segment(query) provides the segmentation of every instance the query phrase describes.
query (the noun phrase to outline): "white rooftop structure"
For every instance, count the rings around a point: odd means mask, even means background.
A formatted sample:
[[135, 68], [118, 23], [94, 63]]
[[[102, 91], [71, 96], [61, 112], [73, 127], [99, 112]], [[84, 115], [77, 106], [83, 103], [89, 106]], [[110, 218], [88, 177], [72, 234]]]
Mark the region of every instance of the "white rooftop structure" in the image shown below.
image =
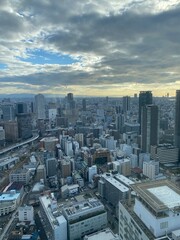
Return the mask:
[[161, 186], [157, 187], [146, 189], [151, 193], [163, 203], [163, 205], [166, 205], [169, 209], [170, 207], [170, 209], [175, 207], [180, 206], [180, 195], [170, 188], [171, 187], [165, 186]]
[[84, 237], [84, 240], [96, 240], [100, 239], [105, 240], [119, 240], [119, 237], [112, 232], [111, 229], [107, 228], [103, 230], [92, 234]]

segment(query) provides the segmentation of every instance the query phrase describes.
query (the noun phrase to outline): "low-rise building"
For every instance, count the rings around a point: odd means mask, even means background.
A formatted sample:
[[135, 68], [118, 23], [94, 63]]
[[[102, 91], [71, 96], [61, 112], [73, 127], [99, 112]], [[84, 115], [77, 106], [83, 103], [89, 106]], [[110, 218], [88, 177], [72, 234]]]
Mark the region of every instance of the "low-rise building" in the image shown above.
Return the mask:
[[19, 203], [20, 203], [21, 195], [21, 194], [16, 192], [15, 190], [11, 190], [10, 192], [6, 192], [1, 194], [0, 197], [0, 216], [2, 216], [8, 214], [12, 212], [17, 208]]
[[104, 229], [107, 225], [107, 213], [105, 209], [103, 204], [97, 199], [96, 198], [92, 198], [81, 202], [72, 204], [72, 206], [63, 208], [63, 214], [66, 219], [68, 223], [68, 238], [69, 240], [82, 239], [85, 235]]

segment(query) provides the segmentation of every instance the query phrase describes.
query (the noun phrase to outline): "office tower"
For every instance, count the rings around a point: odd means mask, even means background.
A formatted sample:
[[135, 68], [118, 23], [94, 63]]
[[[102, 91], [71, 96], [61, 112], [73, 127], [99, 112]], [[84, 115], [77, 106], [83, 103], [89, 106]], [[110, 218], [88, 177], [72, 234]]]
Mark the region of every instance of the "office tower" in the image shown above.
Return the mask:
[[82, 105], [83, 111], [86, 111], [86, 99], [83, 99], [82, 101]]
[[31, 114], [29, 113], [20, 113], [22, 114], [17, 114], [18, 131], [19, 137], [19, 138], [23, 139], [27, 139], [31, 137], [32, 137], [32, 121]]
[[23, 102], [18, 102], [16, 105], [16, 113], [19, 114], [23, 113], [27, 113], [27, 104]]
[[46, 159], [46, 163], [45, 161], [46, 165], [45, 163], [46, 169], [47, 177], [51, 177], [56, 175], [57, 173], [57, 160], [54, 158], [50, 158]]
[[175, 146], [179, 148], [180, 148], [180, 90], [177, 90], [176, 92], [176, 96], [175, 111], [175, 135], [174, 133], [175, 137]]
[[141, 148], [143, 152], [150, 152], [150, 146], [153, 145], [158, 145], [159, 141], [159, 117], [158, 106], [156, 105], [147, 105], [143, 107], [142, 106], [141, 113]]
[[40, 94], [39, 94], [35, 96], [35, 110], [37, 117], [37, 119], [44, 119], [46, 118], [45, 109], [45, 100], [44, 95]]
[[4, 121], [15, 120], [15, 112], [14, 105], [10, 103], [4, 103], [1, 108], [2, 108], [3, 118]]
[[18, 139], [18, 123], [15, 121], [6, 121], [8, 122], [4, 122], [5, 137], [6, 141], [11, 142], [16, 142]]
[[123, 99], [123, 113], [128, 113], [126, 112], [130, 110], [130, 97], [128, 96], [124, 96]]
[[121, 133], [123, 133], [124, 128], [125, 118], [124, 114], [116, 114], [115, 116], [115, 120], [116, 130], [117, 130]]
[[[141, 115], [142, 107], [146, 105], [152, 104], [152, 92], [150, 91], [141, 91], [139, 95], [139, 122], [141, 126]], [[141, 132], [141, 129], [140, 130]]]
[[73, 93], [68, 93], [67, 96], [67, 109], [71, 109], [69, 110], [75, 109], [75, 102], [73, 97]]

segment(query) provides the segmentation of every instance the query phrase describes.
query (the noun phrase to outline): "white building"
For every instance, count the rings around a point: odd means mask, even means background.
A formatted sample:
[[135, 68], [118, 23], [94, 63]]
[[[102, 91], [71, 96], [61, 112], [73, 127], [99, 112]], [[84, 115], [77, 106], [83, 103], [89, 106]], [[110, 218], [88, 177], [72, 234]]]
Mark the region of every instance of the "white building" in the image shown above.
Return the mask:
[[69, 240], [82, 239], [85, 235], [104, 229], [107, 225], [107, 213], [105, 210], [104, 205], [98, 200], [93, 198], [81, 202], [73, 204], [71, 207], [64, 207], [63, 209], [63, 213], [68, 223], [68, 238]]
[[21, 195], [21, 193], [18, 193], [14, 190], [9, 191], [11, 192], [2, 193], [0, 196], [0, 216], [2, 216], [8, 214], [12, 212], [17, 208], [19, 203], [20, 203]]
[[172, 232], [180, 229], [180, 189], [171, 182], [167, 180], [155, 181], [140, 183], [135, 184], [131, 185], [132, 190], [136, 193], [135, 199], [135, 203], [129, 201], [129, 204], [119, 203], [119, 235], [121, 240], [125, 240], [130, 239], [135, 240], [142, 240], [169, 239], [166, 234], [171, 236]]
[[21, 182], [25, 184], [28, 184], [30, 180], [31, 176], [31, 173], [30, 169], [18, 169], [14, 171], [15, 172], [10, 173], [9, 177], [9, 181], [12, 182]]
[[30, 222], [34, 221], [34, 208], [31, 206], [21, 206], [23, 207], [19, 207], [18, 210], [18, 217], [19, 221], [23, 222], [30, 221]]
[[111, 229], [107, 228], [101, 231], [97, 232], [96, 232], [87, 236], [84, 237], [84, 240], [99, 240], [97, 239], [102, 240], [100, 239], [105, 240], [119, 240], [119, 236], [118, 235], [113, 233]]
[[73, 146], [72, 141], [67, 139], [65, 142], [65, 147], [64, 151], [65, 149], [65, 154], [68, 156], [73, 156]]
[[52, 195], [45, 195], [47, 196], [42, 196], [39, 198], [40, 202], [40, 213], [41, 217], [43, 220], [43, 224], [47, 226], [45, 227], [44, 228], [45, 232], [48, 237], [48, 239], [55, 240], [59, 240], [59, 239], [63, 240], [67, 240], [67, 222], [63, 215], [61, 213], [60, 209], [58, 209], [58, 207], [57, 203]]
[[155, 179], [156, 177], [159, 173], [159, 161], [157, 161], [153, 160], [155, 161], [143, 162], [143, 174], [149, 178], [151, 179]]
[[119, 173], [125, 176], [130, 176], [131, 174], [131, 163], [130, 159], [126, 158], [125, 158], [121, 160], [118, 160], [119, 164], [118, 171]]
[[91, 183], [94, 175], [97, 174], [97, 167], [98, 166], [94, 165], [88, 168], [88, 179], [89, 183]]

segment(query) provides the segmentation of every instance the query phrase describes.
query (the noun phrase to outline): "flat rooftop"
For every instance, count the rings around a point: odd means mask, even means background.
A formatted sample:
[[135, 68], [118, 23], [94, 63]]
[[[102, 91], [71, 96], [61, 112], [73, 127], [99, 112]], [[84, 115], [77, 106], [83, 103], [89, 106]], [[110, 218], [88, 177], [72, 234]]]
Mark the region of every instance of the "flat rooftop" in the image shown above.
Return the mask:
[[1, 204], [2, 202], [11, 201], [18, 199], [18, 198], [20, 194], [21, 193], [17, 193], [15, 191], [8, 193], [4, 193], [0, 195], [0, 200]]
[[95, 240], [99, 239], [108, 240], [119, 240], [119, 237], [112, 232], [109, 228], [106, 229], [99, 232], [94, 233], [84, 237], [84, 240]]
[[139, 183], [131, 185], [131, 187], [136, 193], [138, 197], [142, 199], [156, 212], [158, 212], [163, 211], [168, 209], [179, 208], [180, 206], [180, 189], [170, 181], [168, 180], [157, 180], [159, 181], [154, 181], [142, 183]]
[[129, 190], [129, 188], [125, 186], [125, 185], [121, 183], [112, 176], [113, 175], [108, 176], [105, 174], [101, 175], [105, 178], [103, 179], [106, 179], [107, 183], [108, 182], [118, 189], [122, 192], [128, 192]]
[[96, 198], [92, 198], [88, 200], [85, 200], [85, 201], [78, 203], [72, 205], [74, 206], [66, 207], [65, 206], [64, 211], [68, 217], [75, 216], [79, 214], [88, 214], [86, 213], [90, 211], [90, 212], [97, 211], [99, 209], [104, 209], [104, 207], [102, 203], [98, 200]]

